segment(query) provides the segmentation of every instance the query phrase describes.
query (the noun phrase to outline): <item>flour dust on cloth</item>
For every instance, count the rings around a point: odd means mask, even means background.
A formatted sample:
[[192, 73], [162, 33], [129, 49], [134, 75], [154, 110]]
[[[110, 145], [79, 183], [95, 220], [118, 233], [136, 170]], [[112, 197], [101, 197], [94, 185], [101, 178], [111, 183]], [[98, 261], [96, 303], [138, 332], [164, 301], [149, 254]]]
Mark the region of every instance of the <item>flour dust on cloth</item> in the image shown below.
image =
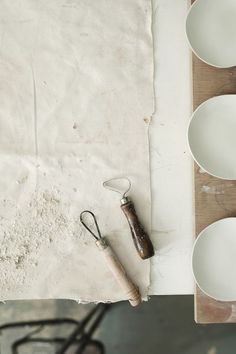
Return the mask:
[[92, 210], [97, 215], [102, 234], [106, 236], [123, 263], [132, 279], [140, 288], [143, 298], [147, 295], [149, 283], [149, 261], [140, 260], [134, 247], [126, 220], [119, 207], [119, 196], [104, 189], [101, 182], [113, 177], [128, 175], [132, 182], [132, 197], [146, 229], [150, 229], [150, 210], [148, 122], [153, 110], [153, 60], [151, 28], [151, 0], [28, 0], [14, 1], [0, 0], [0, 229], [0, 300], [21, 299], [65, 298], [83, 301], [116, 301], [124, 299], [124, 295], [110, 273], [92, 238], [82, 227], [79, 221], [80, 212], [85, 209]]

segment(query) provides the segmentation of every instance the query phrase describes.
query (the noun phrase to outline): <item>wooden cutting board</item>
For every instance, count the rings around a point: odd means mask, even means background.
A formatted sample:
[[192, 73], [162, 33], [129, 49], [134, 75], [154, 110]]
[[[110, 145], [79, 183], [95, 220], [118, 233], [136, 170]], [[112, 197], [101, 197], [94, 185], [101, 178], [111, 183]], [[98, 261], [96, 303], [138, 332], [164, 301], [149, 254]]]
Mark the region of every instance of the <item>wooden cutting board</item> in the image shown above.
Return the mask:
[[[195, 192], [195, 222], [196, 236], [208, 225], [220, 219], [228, 217], [236, 216], [236, 181], [228, 181], [219, 179], [211, 176], [203, 172], [195, 163], [194, 170]], [[193, 54], [192, 62], [193, 78], [193, 108], [194, 110], [204, 101], [212, 97], [225, 94], [236, 94], [236, 67], [228, 69], [222, 69], [214, 68], [204, 63]], [[195, 319], [197, 323], [215, 323], [236, 322], [236, 302], [224, 302], [216, 301], [207, 296], [197, 287], [195, 294]]]

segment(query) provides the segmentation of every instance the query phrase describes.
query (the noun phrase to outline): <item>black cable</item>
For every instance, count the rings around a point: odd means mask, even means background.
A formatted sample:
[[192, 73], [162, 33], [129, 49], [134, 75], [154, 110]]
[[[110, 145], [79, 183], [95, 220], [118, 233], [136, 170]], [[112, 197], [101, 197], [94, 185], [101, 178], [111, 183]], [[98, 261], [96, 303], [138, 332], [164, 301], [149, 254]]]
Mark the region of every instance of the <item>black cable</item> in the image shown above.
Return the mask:
[[[106, 312], [112, 304], [105, 304], [101, 303], [94, 307], [82, 321], [77, 321], [73, 319], [69, 318], [47, 319], [43, 320], [25, 321], [9, 323], [0, 326], [0, 331], [1, 331], [13, 328], [24, 327], [40, 327], [35, 329], [26, 335], [16, 341], [12, 345], [12, 354], [18, 354], [18, 348], [28, 343], [62, 343], [61, 348], [55, 354], [65, 354], [66, 350], [73, 344], [74, 344], [78, 347], [77, 354], [82, 354], [85, 348], [89, 346], [93, 345], [99, 350], [99, 354], [105, 354], [105, 349], [102, 343], [98, 341], [90, 339], [103, 318]], [[46, 326], [53, 326], [62, 325], [64, 324], [70, 324], [76, 326], [68, 338], [56, 337], [53, 338], [33, 337], [32, 336], [42, 330]], [[85, 333], [85, 327], [90, 329], [87, 329], [87, 333]], [[92, 324], [88, 323], [92, 321]], [[78, 338], [79, 334], [81, 336]]]
[[55, 353], [58, 354], [65, 354], [66, 351], [71, 345], [77, 337], [83, 330], [92, 317], [97, 313], [95, 312], [100, 312], [100, 309], [104, 307], [102, 306], [105, 304], [98, 304], [97, 306], [93, 308], [87, 316], [81, 322], [64, 343], [60, 349]]
[[[39, 343], [46, 344], [60, 344], [62, 343], [67, 339], [63, 337], [47, 338], [33, 337], [35, 338], [22, 338], [21, 340], [17, 341], [14, 343], [14, 347], [12, 347], [12, 354], [18, 354], [18, 348], [26, 344], [34, 343], [41, 344]], [[79, 345], [79, 340], [75, 340], [74, 344]]]
[[88, 331], [82, 339], [81, 338], [81, 343], [78, 349], [75, 353], [76, 354], [83, 354], [84, 350], [91, 341], [91, 338], [95, 330], [96, 330], [110, 306], [109, 304], [103, 304], [103, 308], [102, 308], [101, 312], [95, 320]]
[[18, 350], [17, 349], [20, 344], [26, 340], [30, 338], [30, 336], [40, 332], [43, 328], [43, 326], [41, 326], [33, 330], [29, 333], [23, 337], [13, 343], [11, 347], [12, 349], [12, 354], [18, 354]]
[[11, 328], [21, 327], [28, 326], [38, 326], [45, 325], [43, 326], [51, 325], [49, 326], [53, 325], [70, 324], [79, 325], [80, 322], [73, 319], [65, 318], [60, 318], [56, 319], [48, 319], [42, 320], [28, 321], [14, 322], [5, 324], [1, 326], [0, 327], [0, 331], [5, 330]]
[[104, 346], [100, 341], [96, 340], [90, 340], [83, 349], [82, 353], [83, 353], [87, 352], [85, 350], [90, 347], [96, 348], [98, 352], [97, 354], [105, 354], [105, 348]]
[[46, 326], [55, 326], [67, 324], [70, 324], [78, 326], [79, 322], [73, 319], [67, 318], [60, 318], [56, 319], [47, 319], [43, 320], [25, 321], [18, 322], [8, 323], [4, 325], [0, 326], [0, 331], [5, 330], [11, 329], [12, 328], [25, 327], [30, 326], [28, 327], [36, 326], [40, 328], [35, 329], [29, 333], [25, 336], [14, 342], [11, 347], [12, 348], [12, 352], [13, 354], [17, 354], [18, 353], [17, 348], [27, 342], [31, 339], [30, 337], [36, 333], [40, 330], [41, 330]]
[[[64, 342], [65, 342], [66, 338], [62, 337], [46, 338], [35, 337], [33, 338], [28, 338], [22, 339], [20, 343], [18, 343], [14, 349], [15, 351], [11, 353], [14, 354], [18, 354], [18, 348], [26, 344], [35, 344], [33, 343], [41, 344], [39, 343], [46, 344], [60, 344]], [[96, 340], [91, 340], [87, 343], [86, 348], [91, 346], [97, 348], [99, 353], [100, 354], [105, 354], [105, 350], [104, 346], [100, 341]], [[80, 339], [76, 339], [73, 343], [73, 345], [79, 346], [81, 340]]]

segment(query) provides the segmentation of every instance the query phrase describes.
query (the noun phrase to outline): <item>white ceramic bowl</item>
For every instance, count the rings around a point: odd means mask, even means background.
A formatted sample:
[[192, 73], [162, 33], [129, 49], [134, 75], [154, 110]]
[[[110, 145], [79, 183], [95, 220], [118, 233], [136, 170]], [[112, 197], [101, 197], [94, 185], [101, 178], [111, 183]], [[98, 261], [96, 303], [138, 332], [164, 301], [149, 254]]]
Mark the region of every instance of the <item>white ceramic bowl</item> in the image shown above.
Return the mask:
[[236, 180], [236, 95], [225, 95], [212, 98], [206, 101], [197, 108], [193, 114], [188, 129], [188, 139], [189, 147], [193, 157], [201, 168], [210, 174], [219, 178], [231, 180]]
[[204, 293], [213, 298], [220, 301], [236, 301], [236, 283], [235, 279], [236, 273], [236, 218], [226, 218], [212, 224], [203, 230], [195, 241], [192, 257], [192, 267], [195, 280], [199, 287]]
[[194, 53], [203, 61], [213, 66], [222, 68], [236, 66], [236, 0], [196, 0], [190, 9], [186, 23], [186, 32], [191, 47]]

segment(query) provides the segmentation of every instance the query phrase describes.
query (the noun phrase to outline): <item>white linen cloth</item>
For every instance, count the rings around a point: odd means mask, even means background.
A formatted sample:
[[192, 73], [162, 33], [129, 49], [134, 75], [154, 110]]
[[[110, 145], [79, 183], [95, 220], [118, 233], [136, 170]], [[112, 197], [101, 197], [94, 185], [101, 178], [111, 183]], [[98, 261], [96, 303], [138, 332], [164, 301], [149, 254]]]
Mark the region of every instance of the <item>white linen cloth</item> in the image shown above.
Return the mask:
[[118, 287], [90, 236], [80, 227], [79, 214], [84, 209], [92, 210], [97, 216], [101, 231], [106, 236], [125, 266], [130, 276], [139, 285], [143, 298], [147, 294], [149, 283], [149, 261], [141, 260], [135, 250], [127, 223], [119, 207], [119, 196], [103, 189], [102, 182], [107, 179], [119, 176], [129, 176], [132, 182], [131, 195], [146, 229], [150, 231], [150, 218], [151, 214], [149, 168], [148, 126], [153, 110], [153, 54], [151, 28], [151, 0], [24, 0], [12, 1], [0, 0], [0, 236], [1, 240], [0, 255], [0, 299], [5, 300], [9, 299], [68, 298], [83, 301], [117, 301], [125, 298], [122, 290]]

